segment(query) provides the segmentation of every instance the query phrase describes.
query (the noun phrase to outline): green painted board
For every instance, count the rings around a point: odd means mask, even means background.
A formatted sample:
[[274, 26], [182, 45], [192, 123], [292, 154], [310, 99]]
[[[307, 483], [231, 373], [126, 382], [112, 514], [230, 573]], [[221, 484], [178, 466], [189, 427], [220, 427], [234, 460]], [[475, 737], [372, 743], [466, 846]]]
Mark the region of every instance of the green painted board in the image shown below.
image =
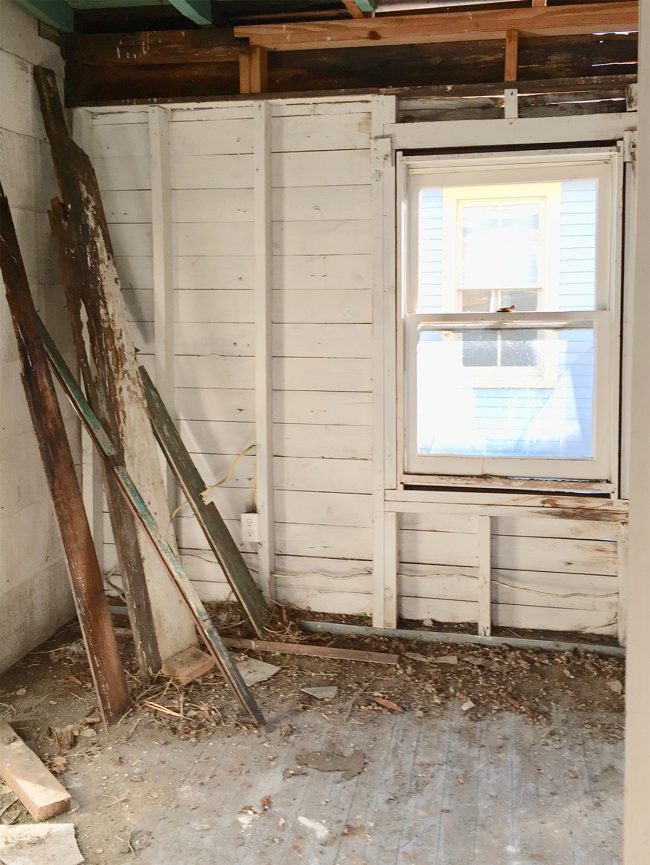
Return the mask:
[[157, 552], [189, 609], [208, 649], [243, 706], [259, 726], [265, 723], [262, 713], [205, 608], [184, 571], [178, 556], [164, 538], [154, 517], [132, 480], [126, 468], [119, 460], [117, 451], [101, 423], [92, 410], [71, 371], [61, 355], [44, 325], [39, 318], [39, 326], [43, 343], [54, 372], [77, 414], [91, 436], [106, 464], [108, 470], [112, 472], [128, 504], [147, 533]]
[[67, 32], [74, 32], [74, 12], [70, 5], [64, 0], [14, 0], [15, 3], [23, 8], [44, 23], [60, 31]]
[[212, 550], [221, 566], [232, 589], [259, 637], [265, 639], [264, 625], [269, 612], [266, 603], [226, 525], [214, 503], [205, 503], [202, 496], [206, 486], [146, 369], [141, 366], [140, 371], [146, 397], [148, 411], [154, 434], [198, 521]]

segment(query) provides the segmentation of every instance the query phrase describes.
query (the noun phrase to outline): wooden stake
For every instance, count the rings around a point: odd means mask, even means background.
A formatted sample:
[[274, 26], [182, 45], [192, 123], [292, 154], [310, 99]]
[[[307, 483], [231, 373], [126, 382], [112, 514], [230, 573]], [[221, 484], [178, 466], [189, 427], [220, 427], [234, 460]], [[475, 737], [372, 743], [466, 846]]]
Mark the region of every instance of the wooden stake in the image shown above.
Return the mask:
[[103, 581], [63, 420], [38, 326], [38, 319], [31, 294], [8, 202], [0, 184], [0, 265], [19, 350], [23, 383], [65, 551], [73, 594], [100, 707], [107, 725], [117, 721], [130, 706], [128, 690], [112, 627]]
[[518, 72], [518, 59], [519, 31], [513, 29], [509, 29], [506, 34], [505, 51], [505, 62], [504, 81], [509, 82], [513, 82], [517, 80]]

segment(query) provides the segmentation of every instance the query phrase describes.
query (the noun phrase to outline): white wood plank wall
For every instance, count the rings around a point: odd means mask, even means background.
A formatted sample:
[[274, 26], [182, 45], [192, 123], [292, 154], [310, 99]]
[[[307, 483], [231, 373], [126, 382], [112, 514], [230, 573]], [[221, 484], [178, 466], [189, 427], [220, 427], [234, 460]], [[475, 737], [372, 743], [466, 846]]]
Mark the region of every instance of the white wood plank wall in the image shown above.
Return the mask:
[[[325, 612], [359, 614], [373, 610], [373, 343], [373, 236], [371, 136], [372, 100], [358, 99], [271, 102], [272, 385], [275, 588], [278, 599]], [[181, 433], [209, 485], [221, 480], [241, 452], [255, 443], [254, 106], [243, 103], [172, 108], [169, 127], [172, 225], [173, 336], [175, 357], [175, 409]], [[485, 583], [485, 549], [490, 553], [491, 604], [484, 602], [482, 616], [491, 608], [492, 625], [616, 634], [619, 586], [618, 543], [621, 532], [615, 517], [608, 521], [510, 515], [490, 516], [490, 544], [477, 531], [479, 509], [464, 512], [398, 513], [397, 576], [399, 615], [411, 619], [431, 618], [451, 622], [478, 621], [479, 573]], [[102, 109], [94, 115], [94, 155], [136, 341], [144, 361], [153, 369], [154, 311], [148, 117], [145, 110]], [[240, 544], [239, 514], [255, 505], [256, 457], [253, 449], [240, 458], [226, 481], [212, 494], [252, 569], [258, 569], [255, 547]], [[204, 599], [226, 598], [228, 589], [196, 522], [185, 509], [176, 524], [187, 568]], [[109, 520], [105, 519], [106, 565], [115, 563]]]

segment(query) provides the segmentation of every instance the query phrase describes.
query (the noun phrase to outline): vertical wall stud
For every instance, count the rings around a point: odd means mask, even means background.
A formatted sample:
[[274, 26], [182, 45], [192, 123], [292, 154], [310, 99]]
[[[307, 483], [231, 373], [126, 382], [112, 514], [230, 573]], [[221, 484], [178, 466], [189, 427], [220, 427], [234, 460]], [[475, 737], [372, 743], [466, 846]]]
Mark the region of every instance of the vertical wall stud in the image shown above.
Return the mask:
[[617, 631], [618, 641], [621, 646], [625, 646], [627, 639], [627, 602], [626, 593], [627, 571], [628, 549], [628, 525], [626, 521], [619, 526], [619, 534], [617, 548], [618, 584], [617, 625]]
[[398, 617], [398, 581], [399, 559], [399, 514], [395, 512], [384, 511], [384, 518], [384, 609], [384, 618], [381, 627], [388, 628], [396, 628]]
[[253, 46], [242, 51], [239, 56], [240, 94], [261, 93], [267, 91], [268, 87], [268, 51], [260, 46]]
[[504, 81], [509, 82], [517, 81], [518, 75], [519, 32], [513, 28], [506, 31], [505, 54], [505, 60]]
[[[173, 343], [174, 319], [173, 254], [172, 230], [169, 133], [170, 111], [164, 107], [154, 106], [148, 109], [151, 176], [151, 207], [153, 258], [154, 335], [154, 375], [156, 386], [171, 417], [175, 418], [174, 347]], [[169, 508], [172, 513], [176, 506], [176, 486], [173, 474], [165, 462], [163, 470]]]
[[[100, 568], [104, 571], [104, 511], [103, 468], [101, 459], [86, 429], [82, 427], [81, 434], [82, 482], [82, 493]], [[93, 160], [93, 117], [90, 111], [83, 109], [78, 109], [73, 112], [73, 138]]]
[[372, 98], [372, 138], [371, 143], [372, 177], [371, 186], [373, 234], [375, 238], [373, 249], [373, 519], [373, 626], [395, 628], [397, 623], [397, 602], [396, 565], [386, 563], [386, 536], [394, 529], [397, 533], [396, 522], [391, 523], [393, 517], [385, 512], [385, 490], [390, 483], [391, 443], [394, 437], [387, 433], [387, 406], [391, 401], [385, 397], [390, 391], [389, 370], [393, 368], [387, 360], [395, 340], [394, 311], [391, 306], [394, 302], [395, 278], [394, 252], [395, 238], [393, 229], [388, 235], [387, 227], [394, 224], [394, 169], [391, 138], [384, 136], [384, 124], [394, 123], [396, 118], [396, 98], [387, 96]]
[[478, 565], [478, 635], [483, 636], [490, 636], [491, 632], [491, 517], [482, 515], [477, 517]]
[[257, 507], [259, 517], [258, 565], [261, 588], [265, 595], [272, 598], [275, 592], [273, 576], [275, 564], [273, 489], [273, 435], [272, 412], [273, 385], [272, 376], [272, 291], [271, 274], [272, 252], [271, 186], [271, 104], [265, 101], [254, 104], [254, 251], [255, 255], [254, 276], [255, 310], [255, 393]]

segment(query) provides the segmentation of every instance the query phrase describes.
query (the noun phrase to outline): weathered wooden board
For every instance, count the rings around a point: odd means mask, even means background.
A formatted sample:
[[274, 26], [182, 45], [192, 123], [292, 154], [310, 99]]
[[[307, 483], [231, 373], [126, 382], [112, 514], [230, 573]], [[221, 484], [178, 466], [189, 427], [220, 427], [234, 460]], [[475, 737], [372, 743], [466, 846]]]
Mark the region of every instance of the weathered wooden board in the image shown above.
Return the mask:
[[206, 487], [156, 389], [145, 370], [141, 367], [141, 372], [149, 413], [156, 438], [189, 502], [211, 550], [218, 559], [235, 595], [258, 635], [262, 638], [264, 634], [264, 627], [268, 612], [264, 600], [214, 503], [206, 503], [202, 497]]
[[101, 711], [107, 723], [116, 722], [129, 707], [130, 699], [106, 600], [103, 581], [63, 420], [38, 326], [38, 320], [22, 259], [8, 202], [0, 184], [0, 266], [19, 351], [24, 389], [66, 555], [75, 604]]

